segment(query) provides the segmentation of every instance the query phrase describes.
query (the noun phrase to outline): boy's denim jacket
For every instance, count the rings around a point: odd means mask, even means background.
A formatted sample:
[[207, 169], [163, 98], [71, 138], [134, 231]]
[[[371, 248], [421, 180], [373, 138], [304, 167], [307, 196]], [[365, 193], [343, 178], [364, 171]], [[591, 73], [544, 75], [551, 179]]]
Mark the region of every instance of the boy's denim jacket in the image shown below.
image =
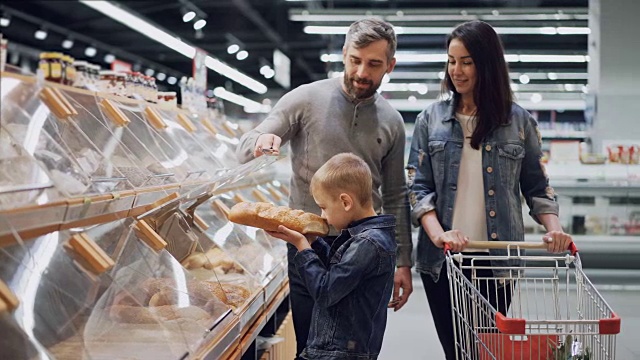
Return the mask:
[[381, 215], [366, 218], [351, 224], [338, 235], [330, 246], [320, 237], [312, 243], [312, 249], [306, 249], [298, 253], [294, 258], [295, 266], [314, 301], [310, 332], [306, 347], [301, 356], [308, 359], [376, 359], [380, 351], [387, 320], [387, 305], [392, 295], [394, 274], [396, 262], [395, 219], [394, 215]]
[[[541, 158], [541, 139], [537, 123], [527, 111], [513, 103], [509, 123], [496, 128], [481, 144], [483, 176], [488, 238], [493, 241], [524, 241], [524, 231], [521, 200], [521, 191], [530, 210], [529, 214], [539, 223], [537, 214], [559, 214], [554, 191], [550, 186]], [[451, 230], [463, 141], [463, 134], [460, 124], [456, 119], [453, 100], [434, 103], [417, 116], [407, 168], [408, 172], [413, 225], [420, 226], [417, 250], [416, 270], [431, 275], [434, 281], [438, 281], [444, 258], [443, 250], [435, 246], [420, 225], [419, 220], [425, 213], [435, 209], [439, 221], [445, 231]], [[495, 276], [505, 275], [508, 271], [499, 267], [519, 265], [517, 261], [492, 261]], [[507, 250], [490, 250], [491, 255], [507, 255]]]

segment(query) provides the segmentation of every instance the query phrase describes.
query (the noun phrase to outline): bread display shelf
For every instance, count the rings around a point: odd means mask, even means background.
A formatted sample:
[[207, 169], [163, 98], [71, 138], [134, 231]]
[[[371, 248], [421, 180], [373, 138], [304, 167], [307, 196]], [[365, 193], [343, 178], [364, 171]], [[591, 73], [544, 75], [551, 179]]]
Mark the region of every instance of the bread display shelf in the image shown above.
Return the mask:
[[223, 328], [216, 334], [212, 333], [205, 338], [201, 347], [194, 353], [193, 358], [196, 359], [205, 359], [210, 360], [224, 359], [232, 353], [237, 351], [241, 336], [239, 319], [234, 316], [227, 316], [222, 324], [217, 325]]
[[[58, 358], [182, 358], [209, 359], [240, 358], [249, 338], [253, 339], [272, 314], [273, 302], [279, 300], [286, 274], [283, 266], [284, 256], [278, 259], [250, 229], [229, 223], [223, 213], [211, 214], [213, 200], [232, 187], [244, 186], [249, 192], [254, 183], [268, 183], [274, 177], [262, 171], [281, 157], [264, 156], [242, 165], [236, 162], [234, 154], [240, 131], [234, 124], [210, 114], [195, 115], [179, 109], [38, 81], [34, 77], [2, 73], [3, 90], [1, 136], [7, 134], [22, 147], [36, 117], [33, 109], [44, 109], [46, 116], [39, 132], [30, 133], [37, 141], [31, 165], [37, 164], [47, 179], [48, 188], [40, 191], [36, 200], [0, 210], [0, 284], [7, 283], [9, 293], [0, 290], [0, 313], [10, 316], [32, 315], [34, 332], [25, 332], [27, 339]], [[213, 264], [211, 260], [214, 252], [223, 253], [225, 261]], [[29, 279], [29, 287], [23, 286], [15, 277]], [[269, 201], [274, 199], [271, 193], [260, 189]], [[209, 215], [204, 217], [197, 209], [208, 209]], [[197, 262], [182, 262], [194, 255]], [[181, 210], [193, 206], [191, 214]]]
[[[187, 111], [173, 107], [145, 102], [38, 80], [32, 76], [3, 72], [0, 77], [3, 90], [0, 135], [7, 134], [15, 139], [18, 147], [26, 143], [28, 125], [43, 113], [46, 117], [40, 131], [28, 135], [37, 139], [35, 155], [49, 180], [47, 189], [36, 190], [48, 196], [41, 196], [26, 203], [13, 203], [12, 208], [0, 210], [0, 215], [6, 216], [24, 238], [66, 228], [89, 226], [127, 216], [133, 216], [147, 211], [148, 207], [174, 189], [182, 196], [210, 191], [241, 178], [252, 172], [262, 164], [266, 165], [277, 159], [260, 159], [252, 164], [233, 168], [217, 159], [233, 159], [233, 149], [207, 131], [201, 121], [222, 127], [222, 120], [211, 120], [206, 113], [195, 117]], [[0, 243], [5, 243], [7, 235], [6, 229], [0, 227]], [[170, 122], [175, 123], [180, 130], [166, 131]], [[24, 186], [24, 179], [17, 180], [16, 184]], [[164, 169], [169, 164], [177, 164], [171, 169]], [[8, 154], [0, 153], [0, 160]], [[35, 109], [45, 109], [37, 114]]]

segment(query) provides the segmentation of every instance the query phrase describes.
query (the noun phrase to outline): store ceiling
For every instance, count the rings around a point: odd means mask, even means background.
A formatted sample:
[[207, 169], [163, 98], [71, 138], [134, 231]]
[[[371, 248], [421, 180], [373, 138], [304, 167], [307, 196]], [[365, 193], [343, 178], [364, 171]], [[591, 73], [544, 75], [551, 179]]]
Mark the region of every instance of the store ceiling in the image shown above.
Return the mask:
[[[459, 1], [431, 0], [415, 1], [393, 0], [348, 1], [222, 0], [203, 0], [129, 1], [121, 0], [117, 2], [144, 18], [266, 85], [272, 91], [284, 90], [273, 78], [267, 80], [259, 71], [264, 64], [272, 65], [274, 48], [283, 51], [291, 60], [291, 87], [326, 77], [329, 71], [341, 71], [341, 62], [321, 62], [321, 54], [339, 54], [345, 36], [310, 34], [303, 32], [306, 25], [333, 25], [346, 26], [353, 20], [322, 22], [292, 21], [304, 15], [322, 15], [326, 13], [359, 16], [370, 14], [388, 16], [396, 26], [411, 27], [438, 27], [449, 28], [461, 22], [460, 14], [486, 13], [485, 19], [494, 25], [509, 28], [533, 27], [556, 30], [560, 27], [588, 28], [587, 13], [588, 0], [493, 0]], [[94, 45], [99, 51], [92, 61], [104, 63], [104, 54], [112, 53], [126, 61], [141, 65], [142, 70], [149, 68], [176, 76], [189, 75], [193, 69], [189, 59], [165, 46], [142, 35], [77, 1], [34, 0], [28, 1], [11, 1], [4, 1], [2, 6], [12, 19], [10, 25], [0, 30], [13, 42], [33, 49], [63, 51], [82, 59], [87, 46]], [[567, 84], [574, 84], [577, 93], [586, 83], [587, 62], [511, 62], [510, 66], [515, 82], [528, 89], [561, 94], [567, 91]], [[588, 35], [502, 34], [507, 54], [587, 55]], [[427, 82], [430, 94], [439, 80], [436, 75], [445, 68], [442, 61], [430, 62], [399, 62], [390, 82], [403, 84]], [[443, 53], [445, 34], [401, 34], [398, 49], [401, 53]], [[209, 87], [224, 86], [239, 94], [259, 99], [258, 94], [214, 72], [209, 70]], [[195, 20], [185, 23], [182, 19], [182, 11], [191, 7], [201, 16], [206, 16], [207, 23], [200, 35], [192, 28]], [[544, 20], [529, 21], [499, 20], [507, 13], [533, 14], [543, 12], [560, 15]], [[231, 40], [239, 40], [249, 56], [242, 61], [226, 52]], [[57, 26], [72, 31], [74, 46], [71, 50], [62, 49], [61, 43], [70, 36]], [[34, 39], [34, 32], [42, 26], [49, 34], [45, 40]], [[403, 21], [407, 15], [427, 15], [418, 21]], [[525, 72], [529, 78], [529, 84], [521, 84], [519, 76]], [[389, 97], [402, 96], [406, 97], [408, 93], [389, 91]], [[561, 73], [572, 72], [574, 79], [563, 79]], [[564, 16], [576, 12], [582, 16]]]

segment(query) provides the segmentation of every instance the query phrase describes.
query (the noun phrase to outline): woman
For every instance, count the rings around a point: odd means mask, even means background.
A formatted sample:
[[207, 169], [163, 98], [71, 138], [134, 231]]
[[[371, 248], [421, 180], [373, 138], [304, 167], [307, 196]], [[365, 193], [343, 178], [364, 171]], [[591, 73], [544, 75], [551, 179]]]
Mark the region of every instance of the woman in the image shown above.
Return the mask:
[[[527, 111], [514, 103], [503, 49], [499, 37], [491, 26], [479, 20], [460, 24], [447, 38], [448, 61], [443, 82], [443, 93], [451, 95], [449, 99], [432, 104], [417, 117], [408, 164], [414, 225], [420, 225], [416, 268], [420, 272], [440, 341], [447, 359], [456, 359], [449, 288], [442, 246], [447, 243], [455, 253], [462, 251], [476, 257], [490, 255], [506, 255], [506, 250], [466, 249], [468, 240], [493, 241], [524, 241], [524, 231], [520, 191], [530, 209], [530, 215], [548, 231], [543, 237], [549, 252], [557, 252], [567, 249], [572, 237], [563, 231], [558, 218], [558, 205], [541, 161], [541, 140], [536, 122]], [[511, 298], [510, 287], [487, 281], [483, 294], [498, 310], [506, 314]], [[513, 266], [514, 262], [481, 260], [476, 265]], [[506, 274], [504, 270], [483, 270], [479, 275], [483, 277], [499, 277]]]

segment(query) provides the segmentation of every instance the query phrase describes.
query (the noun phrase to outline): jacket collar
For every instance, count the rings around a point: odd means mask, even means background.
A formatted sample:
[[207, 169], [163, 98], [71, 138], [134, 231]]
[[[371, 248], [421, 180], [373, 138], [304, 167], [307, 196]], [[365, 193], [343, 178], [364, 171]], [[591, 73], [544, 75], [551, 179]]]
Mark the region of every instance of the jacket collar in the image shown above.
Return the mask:
[[[442, 101], [443, 110], [442, 115], [441, 122], [445, 123], [450, 121], [455, 120], [455, 113], [456, 107], [453, 99], [451, 99]], [[512, 121], [512, 116], [509, 116], [507, 123], [500, 125], [503, 126], [510, 126]], [[512, 104], [511, 115], [515, 110], [515, 104], [516, 103]]]
[[444, 108], [443, 115], [441, 121], [442, 122], [448, 122], [454, 120], [455, 120], [455, 105], [453, 99], [449, 99], [442, 102]]
[[364, 219], [361, 221], [357, 221], [353, 223], [353, 226], [350, 224], [348, 228], [342, 231], [348, 231], [349, 235], [352, 237], [366, 230], [392, 227], [396, 226], [395, 216], [386, 214], [385, 215], [381, 215]]

